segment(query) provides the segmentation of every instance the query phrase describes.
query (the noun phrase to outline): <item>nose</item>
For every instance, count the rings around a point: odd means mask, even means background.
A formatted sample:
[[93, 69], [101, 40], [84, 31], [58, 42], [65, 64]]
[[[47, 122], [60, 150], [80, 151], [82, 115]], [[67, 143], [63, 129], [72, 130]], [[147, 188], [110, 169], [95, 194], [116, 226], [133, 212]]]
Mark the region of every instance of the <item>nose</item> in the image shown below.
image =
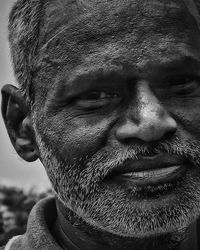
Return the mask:
[[177, 124], [174, 119], [160, 102], [151, 90], [147, 82], [139, 82], [136, 93], [137, 97], [137, 101], [129, 107], [127, 113], [126, 111], [122, 120], [118, 126], [116, 130], [116, 136], [118, 140], [122, 141], [126, 141], [130, 139], [138, 139], [144, 142], [150, 142], [162, 140], [164, 137], [168, 137], [175, 133], [177, 128]]

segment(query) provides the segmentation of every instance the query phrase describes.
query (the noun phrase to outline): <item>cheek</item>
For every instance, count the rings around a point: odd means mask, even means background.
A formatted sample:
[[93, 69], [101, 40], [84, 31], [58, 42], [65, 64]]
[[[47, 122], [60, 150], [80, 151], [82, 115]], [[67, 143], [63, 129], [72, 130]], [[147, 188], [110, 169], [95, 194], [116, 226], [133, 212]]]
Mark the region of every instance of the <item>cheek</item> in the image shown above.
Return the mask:
[[184, 129], [196, 136], [200, 136], [200, 96], [199, 98], [187, 99], [181, 100], [183, 101], [178, 101], [171, 103], [169, 110], [175, 117], [175, 120], [176, 118], [178, 124]]
[[88, 119], [85, 117], [77, 117], [69, 119], [62, 116], [57, 116], [44, 120], [46, 120], [42, 130], [44, 139], [48, 144], [46, 145], [51, 145], [55, 152], [61, 156], [63, 160], [67, 160], [67, 161], [75, 159], [89, 155], [92, 155], [105, 146], [106, 140], [111, 129], [113, 122], [113, 118], [92, 119]]

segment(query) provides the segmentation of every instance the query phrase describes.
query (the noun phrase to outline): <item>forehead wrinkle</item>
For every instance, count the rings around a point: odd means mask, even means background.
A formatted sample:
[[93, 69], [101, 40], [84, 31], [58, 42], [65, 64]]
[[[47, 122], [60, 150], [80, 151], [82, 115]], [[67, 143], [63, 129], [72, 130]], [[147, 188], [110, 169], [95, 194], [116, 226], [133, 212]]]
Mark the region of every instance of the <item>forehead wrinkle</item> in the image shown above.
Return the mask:
[[79, 57], [78, 63], [73, 68], [67, 61], [66, 63], [66, 58], [50, 59], [54, 67], [59, 65], [57, 72], [54, 72], [55, 81], [53, 81], [56, 85], [61, 79], [65, 79], [65, 82], [71, 82], [81, 75], [91, 75], [96, 72], [99, 73], [106, 74], [109, 72], [122, 72], [123, 70], [127, 73], [128, 70], [137, 74], [142, 71], [153, 65], [159, 64], [161, 67], [169, 64], [174, 61], [183, 61], [184, 58], [190, 58], [194, 61], [200, 61], [200, 52], [199, 48], [194, 48], [189, 45], [183, 41], [178, 43], [174, 37], [167, 37], [157, 43], [158, 38], [153, 40], [153, 44], [151, 39], [146, 41], [145, 43], [142, 43], [137, 46], [133, 46], [130, 43], [130, 47], [125, 48], [121, 40], [120, 43], [107, 43], [103, 46], [98, 47], [95, 51], [86, 52]]
[[[93, 18], [90, 13], [88, 16], [83, 16], [82, 22], [71, 22], [70, 27], [64, 22], [61, 27], [60, 35], [51, 34], [51, 37], [54, 36], [52, 40], [47, 45], [43, 47], [42, 53], [38, 56], [41, 63], [39, 64], [40, 69], [45, 70], [46, 62], [42, 63], [46, 60], [48, 65], [50, 61], [49, 67], [50, 69], [52, 62], [56, 68], [56, 66], [62, 67], [68, 64], [70, 70], [78, 65], [84, 65], [84, 60], [88, 57], [94, 55], [95, 45], [97, 50], [102, 50], [102, 45], [109, 42], [111, 37], [106, 37], [108, 40], [105, 39], [105, 36], [100, 39], [102, 39], [100, 42], [99, 38], [105, 30], [101, 30], [95, 31], [98, 25], [91, 26], [91, 24], [88, 24], [88, 20]], [[133, 54], [135, 45], [132, 41], [128, 40], [123, 40], [124, 34], [116, 31], [122, 27], [116, 26], [115, 22], [112, 17], [110, 17], [113, 25], [117, 29], [114, 32], [115, 38], [114, 43], [116, 43], [118, 38], [121, 39], [121, 47], [126, 49], [132, 57], [137, 56]], [[91, 34], [91, 28], [94, 34], [99, 34], [98, 40], [95, 41], [95, 42], [84, 34], [86, 30], [88, 32], [85, 34]], [[139, 21], [137, 29], [133, 30], [126, 31], [126, 27], [122, 26], [124, 28], [123, 32], [126, 32], [133, 38], [135, 30], [139, 29], [143, 31], [140, 23]], [[64, 40], [62, 45], [59, 44], [59, 50], [56, 49], [55, 40], [60, 38], [61, 43], [64, 37]], [[149, 60], [148, 56], [151, 55], [147, 53], [146, 56], [146, 60], [144, 57], [141, 59], [145, 59], [141, 65], [141, 69]], [[83, 39], [80, 34], [82, 27], [84, 27], [83, 34], [84, 38], [90, 40], [85, 40], [85, 44], [80, 40]], [[149, 33], [145, 32], [151, 40], [152, 33], [150, 27], [147, 27], [147, 32], [149, 28]], [[110, 18], [109, 20], [101, 20], [105, 23], [103, 27], [107, 28], [106, 21], [110, 22]], [[54, 74], [50, 76], [51, 72], [56, 72], [49, 70], [49, 75], [52, 79], [56, 75]], [[152, 23], [156, 25], [156, 20], [150, 19]], [[168, 35], [169, 30], [165, 30], [165, 35]], [[109, 28], [111, 32], [113, 31], [113, 26]], [[97, 24], [97, 18], [93, 24]], [[182, 33], [184, 33], [186, 28], [184, 27]], [[187, 30], [186, 36], [190, 35]], [[130, 24], [137, 26], [134, 22]], [[170, 25], [172, 26], [175, 24], [170, 22]], [[152, 59], [154, 52], [152, 49]], [[74, 34], [79, 35], [75, 38]], [[142, 24], [144, 25], [149, 23], [147, 22]], [[44, 72], [45, 76], [48, 72]], [[164, 18], [161, 20], [165, 22]], [[90, 47], [92, 43], [92, 50]], [[88, 61], [89, 64], [92, 61]], [[127, 23], [129, 23], [127, 18]], [[112, 33], [108, 35], [111, 36]], [[154, 26], [155, 32], [156, 30]], [[173, 30], [173, 34], [175, 33]], [[75, 60], [74, 58], [78, 58]], [[147, 19], [144, 20], [147, 21]], [[191, 25], [191, 23], [188, 24]], [[156, 31], [159, 32], [159, 30]], [[162, 52], [162, 50], [159, 51]]]
[[85, 10], [81, 5], [77, 4], [77, 0], [44, 0], [44, 14], [43, 19], [41, 23], [40, 30], [40, 47], [42, 46], [50, 40], [52, 39], [65, 29], [65, 27], [69, 26], [73, 23], [80, 21], [83, 17], [84, 16], [90, 15], [90, 13], [86, 11]]
[[[90, 35], [89, 33], [96, 31], [95, 33], [98, 34], [103, 35], [103, 31], [110, 27], [116, 32], [122, 29], [130, 28], [130, 25], [136, 23], [140, 18], [141, 22], [145, 17], [138, 11], [136, 6], [139, 4], [139, 1], [131, 1], [131, 0], [123, 2], [123, 4], [119, 4], [119, 0], [110, 2], [108, 1], [102, 1], [102, 3], [97, 5], [96, 7], [89, 11], [81, 6], [80, 2], [90, 3], [91, 7], [91, 1], [71, 1], [74, 3], [76, 2], [77, 8], [76, 10], [72, 10], [73, 16], [70, 12], [70, 6], [69, 1], [65, 4], [60, 0], [57, 9], [59, 10], [53, 12], [53, 14], [48, 14], [44, 19], [49, 19], [50, 17], [56, 21], [50, 21], [50, 25], [48, 25], [48, 22], [45, 22], [46, 28], [42, 28], [45, 34], [45, 29], [46, 29], [47, 37], [48, 39], [43, 43], [49, 42], [57, 36], [60, 32], [64, 31], [68, 26], [70, 32], [77, 35], [79, 31], [79, 37], [82, 31], [87, 32], [88, 36]], [[164, 0], [160, 1], [156, 0], [149, 0], [148, 4], [143, 0], [143, 3], [145, 7], [155, 13], [157, 5], [158, 8], [161, 5], [166, 6], [173, 12], [179, 11], [183, 11], [185, 5], [178, 0], [174, 1], [177, 3], [172, 2], [173, 4], [168, 3]], [[57, 27], [56, 22], [61, 22], [64, 27]], [[161, 18], [165, 14], [161, 15], [162, 11], [163, 12], [162, 8], [159, 9]], [[124, 24], [120, 25], [119, 19]], [[104, 11], [102, 13], [102, 6], [104, 6]], [[127, 23], [125, 23], [125, 19], [127, 19]], [[80, 30], [77, 26], [81, 26]], [[116, 28], [116, 26], [120, 26], [121, 27]], [[53, 29], [52, 26], [56, 26]], [[82, 25], [84, 22], [85, 26]], [[110, 15], [112, 17], [109, 19]], [[112, 19], [114, 20], [112, 24]]]
[[[57, 59], [53, 58], [48, 58], [49, 62], [51, 61], [57, 62], [58, 65], [63, 63], [63, 62], [68, 56], [72, 56], [71, 52], [75, 50], [79, 53], [85, 54], [92, 45], [93, 49], [96, 43], [96, 52], [100, 46], [100, 50], [103, 44], [106, 45], [106, 43], [112, 43], [113, 48], [116, 47], [115, 44], [120, 43], [127, 48], [130, 44], [134, 50], [134, 46], [138, 46], [140, 44], [144, 45], [144, 51], [148, 45], [144, 43], [149, 39], [151, 40], [151, 43], [156, 42], [151, 39], [155, 36], [160, 36], [157, 38], [162, 39], [163, 34], [162, 34], [161, 30], [158, 30], [154, 27], [146, 27], [145, 33], [142, 27], [144, 26], [138, 27], [136, 23], [131, 32], [127, 32], [126, 28], [122, 29], [117, 28], [113, 31], [107, 27], [106, 30], [98, 32], [90, 32], [90, 27], [86, 27], [85, 30], [76, 30], [76, 26], [79, 26], [79, 22], [75, 23], [72, 23], [72, 27], [68, 26], [62, 26], [60, 30], [43, 45], [40, 51], [42, 53], [48, 53], [48, 50], [51, 49], [55, 50], [55, 43], [60, 48], [59, 53], [63, 46], [68, 46], [69, 53], [64, 60], [58, 60], [58, 54], [53, 54], [57, 55]], [[174, 34], [175, 32], [179, 32], [184, 42], [188, 39], [188, 31], [186, 26], [184, 29], [176, 28], [179, 30], [175, 30], [169, 26], [169, 28], [165, 27], [169, 33], [166, 37], [174, 36], [175, 40], [178, 34]], [[92, 54], [92, 47], [88, 54]], [[44, 55], [43, 60], [47, 59]], [[135, 42], [138, 40], [138, 44]], [[146, 22], [142, 25], [147, 24]], [[41, 61], [43, 59], [40, 57]], [[72, 49], [71, 51], [70, 46]]]
[[48, 40], [42, 45], [41, 50], [46, 50], [44, 49], [48, 48], [51, 43], [52, 42], [68, 29], [68, 27], [63, 27], [59, 30], [58, 30], [56, 34], [55, 34], [50, 38], [48, 39], [50, 40]]
[[[94, 52], [90, 51], [90, 53], [83, 55], [81, 62], [83, 66], [86, 65], [103, 65], [109, 67], [116, 67], [120, 65], [120, 67], [126, 67], [134, 69], [134, 71], [138, 70], [142, 70], [147, 64], [155, 62], [161, 64], [169, 63], [175, 60], [180, 60], [185, 57], [192, 58], [197, 61], [199, 61], [200, 53], [196, 51], [199, 50], [200, 51], [199, 45], [196, 49], [186, 40], [177, 39], [176, 37], [171, 35], [166, 37], [159, 36], [155, 35], [155, 36], [148, 36], [143, 38], [143, 41], [137, 41], [133, 36], [130, 38], [124, 37], [124, 40], [120, 40], [116, 42], [107, 43], [102, 46], [98, 47]], [[130, 44], [127, 46], [126, 40], [129, 40]]]
[[155, 63], [160, 64], [161, 67], [165, 65], [169, 64], [174, 61], [183, 61], [184, 58], [190, 58], [197, 62], [198, 61], [200, 61], [200, 53], [196, 53], [196, 51], [192, 50], [191, 46], [183, 42], [177, 42], [164, 44], [160, 43], [153, 43], [155, 44], [150, 43], [142, 53], [144, 53], [140, 55], [138, 52], [138, 61], [137, 59], [136, 64], [138, 69], [141, 70], [147, 66], [147, 65]]
[[[45, 49], [49, 47], [50, 44], [51, 46], [51, 42], [53, 42], [60, 36], [65, 33], [69, 33], [74, 28], [76, 28], [79, 24], [79, 23], [83, 22], [83, 20], [87, 19], [90, 14], [86, 15], [88, 16], [80, 16], [75, 20], [71, 20], [66, 23], [63, 19], [62, 25], [59, 27], [52, 28], [50, 34], [48, 34], [47, 39], [44, 34], [40, 39], [41, 49]], [[74, 33], [75, 33], [76, 30], [74, 29]], [[48, 29], [45, 31], [48, 32]], [[70, 37], [70, 34], [69, 35]]]

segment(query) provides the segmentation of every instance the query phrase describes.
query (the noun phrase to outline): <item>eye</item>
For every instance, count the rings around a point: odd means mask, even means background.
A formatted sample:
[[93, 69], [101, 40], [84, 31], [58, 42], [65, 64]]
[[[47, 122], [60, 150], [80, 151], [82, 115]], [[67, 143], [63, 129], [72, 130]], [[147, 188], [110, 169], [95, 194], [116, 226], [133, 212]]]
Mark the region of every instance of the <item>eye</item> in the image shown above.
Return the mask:
[[111, 93], [104, 91], [91, 91], [83, 94], [82, 94], [77, 98], [75, 102], [76, 104], [77, 105], [84, 108], [99, 108], [107, 105], [111, 103], [120, 97], [119, 96], [117, 93]]
[[170, 79], [169, 80], [167, 85], [169, 88], [169, 92], [179, 95], [190, 95], [195, 94], [198, 89], [199, 92], [200, 82], [200, 78], [195, 76], [176, 76]]
[[114, 97], [115, 96], [109, 93], [107, 93], [103, 91], [93, 91], [88, 93], [87, 93], [80, 96], [80, 99], [84, 100], [93, 101], [98, 101], [104, 99], [106, 99]]

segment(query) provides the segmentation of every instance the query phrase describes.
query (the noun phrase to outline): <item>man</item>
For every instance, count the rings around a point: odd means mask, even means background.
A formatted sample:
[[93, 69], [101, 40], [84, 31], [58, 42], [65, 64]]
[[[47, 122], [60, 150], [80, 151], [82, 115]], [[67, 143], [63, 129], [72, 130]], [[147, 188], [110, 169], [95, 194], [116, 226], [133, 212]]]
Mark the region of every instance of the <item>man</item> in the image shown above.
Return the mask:
[[25, 160], [30, 162], [39, 158], [44, 166], [54, 189], [55, 198], [42, 200], [32, 211], [29, 218], [26, 234], [11, 239], [5, 249], [81, 249], [86, 250], [111, 249], [156, 249], [184, 249], [195, 250], [200, 249], [198, 219], [200, 215], [200, 37], [200, 19], [198, 9], [199, 3], [188, 0], [73, 0], [18, 0], [11, 11], [9, 23], [9, 37], [14, 69], [20, 88], [7, 84], [3, 89], [2, 113], [11, 140], [18, 154]]

